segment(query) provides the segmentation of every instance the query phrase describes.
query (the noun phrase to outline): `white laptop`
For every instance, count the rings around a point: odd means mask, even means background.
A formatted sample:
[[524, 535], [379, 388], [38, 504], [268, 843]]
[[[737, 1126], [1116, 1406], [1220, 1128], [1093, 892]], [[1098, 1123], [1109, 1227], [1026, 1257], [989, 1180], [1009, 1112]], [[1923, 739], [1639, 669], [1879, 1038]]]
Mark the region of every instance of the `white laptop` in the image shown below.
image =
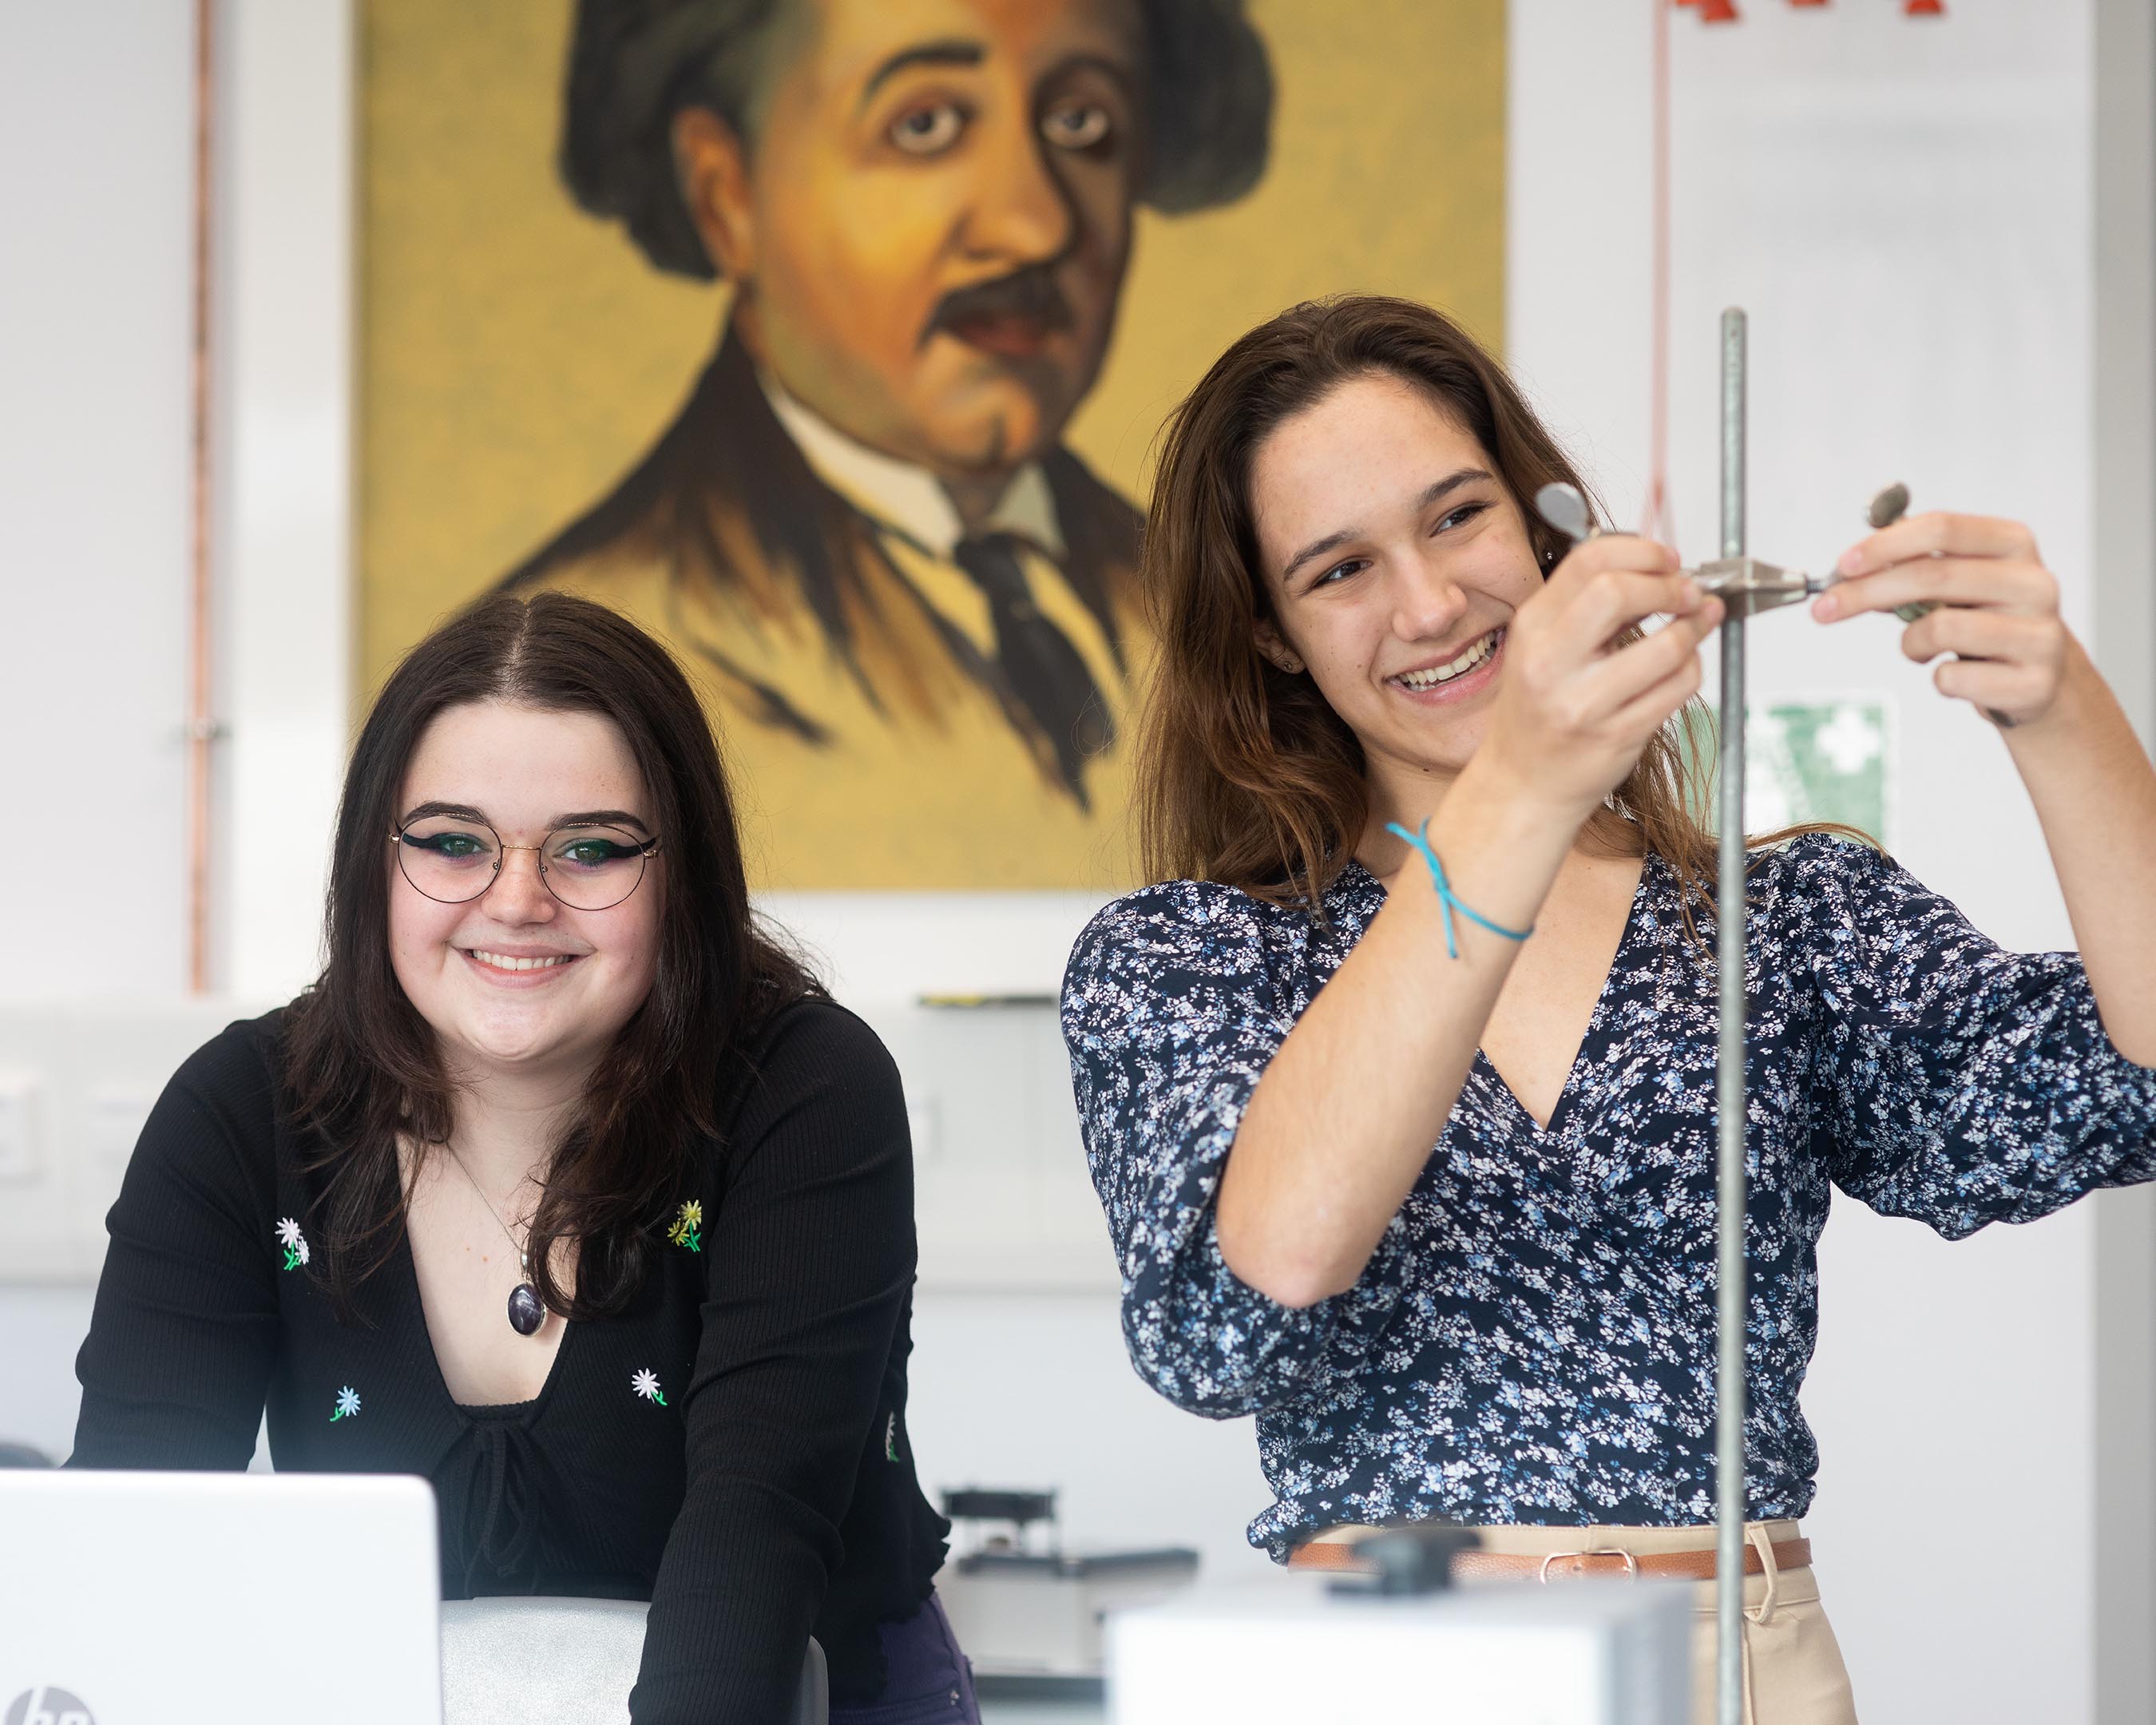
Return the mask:
[[0, 1471], [0, 1725], [244, 1725], [289, 1720], [314, 1725], [439, 1725], [441, 1718], [436, 1509], [431, 1487], [418, 1478], [385, 1476]]

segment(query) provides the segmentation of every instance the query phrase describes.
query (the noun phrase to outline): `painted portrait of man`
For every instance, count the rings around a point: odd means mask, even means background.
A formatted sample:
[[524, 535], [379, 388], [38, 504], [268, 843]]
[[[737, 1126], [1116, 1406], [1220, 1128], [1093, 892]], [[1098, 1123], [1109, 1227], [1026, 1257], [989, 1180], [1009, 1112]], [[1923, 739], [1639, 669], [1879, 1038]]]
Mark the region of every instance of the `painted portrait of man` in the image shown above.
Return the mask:
[[439, 621], [487, 590], [571, 589], [618, 608], [664, 639], [700, 688], [730, 768], [752, 878], [762, 891], [1116, 891], [1135, 879], [1131, 792], [1152, 645], [1137, 576], [1141, 516], [1163, 421], [1230, 341], [1296, 300], [1349, 290], [1395, 292], [1445, 307], [1496, 348], [1505, 338], [1506, 0], [1329, 7], [1291, 0], [354, 0], [360, 46], [356, 391], [358, 676], [371, 688]]
[[1100, 374], [1132, 253], [1134, 206], [1187, 211], [1236, 199], [1265, 170], [1273, 92], [1265, 48], [1236, 0], [581, 0], [568, 51], [558, 167], [579, 208], [621, 227], [652, 268], [729, 289], [717, 344], [678, 415], [619, 480], [504, 578], [507, 588], [567, 587], [613, 603], [660, 629], [716, 691], [719, 720], [766, 807], [795, 808], [894, 774], [947, 792], [922, 803], [931, 819], [1015, 778], [1045, 814], [1088, 819], [1132, 723], [1137, 511], [1061, 442], [1063, 430]]

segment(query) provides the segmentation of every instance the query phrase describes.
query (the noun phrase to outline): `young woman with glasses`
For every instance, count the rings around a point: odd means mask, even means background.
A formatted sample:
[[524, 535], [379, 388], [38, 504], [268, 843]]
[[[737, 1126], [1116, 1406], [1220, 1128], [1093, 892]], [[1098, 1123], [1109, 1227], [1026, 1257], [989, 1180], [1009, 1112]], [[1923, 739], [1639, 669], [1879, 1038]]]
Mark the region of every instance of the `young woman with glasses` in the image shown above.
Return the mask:
[[[1439, 313], [1399, 300], [1361, 298], [1296, 307], [1234, 344], [1171, 421], [1150, 509], [1142, 572], [1161, 641], [1140, 779], [1151, 886], [1109, 906], [1076, 943], [1062, 1001], [1085, 1140], [1122, 1267], [1126, 1340], [1139, 1372], [1177, 1404], [1216, 1418], [1252, 1414], [1274, 1501], [1250, 1532], [1277, 1559], [1336, 1568], [1356, 1528], [1439, 1518], [1481, 1527], [1481, 1570], [1519, 1576], [1645, 1573], [1699, 1579], [1711, 1632], [1714, 1497], [1715, 844], [1688, 795], [1682, 734], [1718, 611], [1651, 540], [1609, 534], [1569, 547], [1526, 506], [1543, 484], [1578, 479], [1501, 369]], [[2035, 803], [2086, 956], [2005, 952], [1873, 847], [1820, 829], [1757, 841], [1748, 873], [1750, 1116], [1748, 1661], [1762, 1725], [1849, 1721], [1851, 1694], [1800, 1534], [1819, 1457], [1797, 1399], [1816, 1332], [1816, 1245], [1832, 1188], [1952, 1235], [2053, 1211], [2092, 1189], [2156, 1177], [2156, 905], [2133, 859], [2156, 855], [2156, 777], [2112, 697], [2058, 619], [2058, 586], [2017, 524], [1943, 514], [1909, 519], [1853, 547], [1815, 616], [1832, 623], [1920, 601], [1944, 603], [1902, 637], [1946, 694], [1991, 713]], [[1712, 1633], [1702, 1636], [1701, 1698], [1711, 1697]]]
[[554, 594], [487, 600], [418, 646], [386, 683], [353, 751], [335, 839], [322, 976], [290, 1006], [229, 1028], [189, 1060], [160, 1099], [127, 1170], [80, 1371], [85, 1393], [72, 1466], [244, 1468], [264, 1416], [278, 1468], [420, 1473], [439, 1494], [444, 1598], [537, 1593], [652, 1601], [632, 1716], [639, 1722], [788, 1717], [812, 1629], [828, 1654], [835, 1720], [973, 1719], [970, 1680], [930, 1588], [948, 1527], [921, 1498], [906, 1429], [906, 1363], [915, 1252], [909, 1139], [897, 1072], [871, 1031], [830, 1001], [752, 915], [732, 806], [710, 729], [687, 680], [651, 639], [596, 604]]

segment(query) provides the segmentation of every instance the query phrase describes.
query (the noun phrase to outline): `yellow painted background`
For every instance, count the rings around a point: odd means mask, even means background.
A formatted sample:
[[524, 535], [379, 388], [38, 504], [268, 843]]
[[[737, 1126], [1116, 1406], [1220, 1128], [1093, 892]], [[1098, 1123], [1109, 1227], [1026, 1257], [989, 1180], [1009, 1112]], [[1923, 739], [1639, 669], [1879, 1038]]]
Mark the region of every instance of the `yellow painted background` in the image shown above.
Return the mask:
[[[364, 0], [362, 18], [359, 687], [370, 694], [401, 652], [605, 492], [670, 420], [717, 341], [724, 291], [653, 271], [621, 230], [578, 213], [553, 173], [569, 0]], [[1106, 479], [1142, 503], [1152, 439], [1168, 411], [1234, 336], [1295, 300], [1350, 289], [1405, 294], [1445, 307], [1495, 348], [1502, 342], [1504, 0], [1255, 0], [1250, 11], [1270, 50], [1276, 89], [1271, 164], [1255, 190], [1237, 203], [1182, 218], [1138, 210], [1135, 253], [1106, 368], [1064, 439]], [[1118, 886], [1129, 868], [1111, 814], [1099, 845], [1056, 847], [998, 816], [991, 790], [961, 866], [910, 855], [901, 841], [907, 787], [894, 782], [889, 807], [828, 811], [829, 826], [794, 835], [757, 831], [756, 786], [742, 786], [752, 871], [764, 886], [950, 887]]]

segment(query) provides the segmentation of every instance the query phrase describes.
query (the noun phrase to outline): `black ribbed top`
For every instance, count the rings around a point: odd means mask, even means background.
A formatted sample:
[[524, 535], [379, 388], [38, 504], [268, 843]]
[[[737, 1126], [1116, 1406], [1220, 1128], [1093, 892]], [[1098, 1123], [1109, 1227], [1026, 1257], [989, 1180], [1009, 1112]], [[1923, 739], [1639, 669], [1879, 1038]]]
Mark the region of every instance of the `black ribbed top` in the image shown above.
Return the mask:
[[182, 1066], [152, 1111], [108, 1219], [110, 1247], [77, 1372], [85, 1389], [72, 1466], [239, 1469], [248, 1466], [264, 1409], [279, 1470], [418, 1473], [439, 1494], [444, 1597], [531, 1593], [652, 1600], [632, 1716], [639, 1725], [787, 1717], [811, 1628], [827, 1651], [834, 1701], [871, 1702], [883, 1686], [875, 1624], [908, 1616], [928, 1594], [948, 1527], [921, 1496], [906, 1430], [906, 1368], [916, 1255], [910, 1142], [896, 1069], [872, 1031], [842, 1008], [812, 999], [776, 1013], [737, 1060], [721, 1091], [722, 1140], [706, 1147], [695, 1182], [701, 1227], [670, 1229], [653, 1272], [622, 1312], [569, 1324], [541, 1395], [511, 1407], [459, 1407], [436, 1366], [407, 1245], [359, 1290], [360, 1324], [341, 1324], [312, 1276], [321, 1266], [305, 1224], [320, 1181], [300, 1172], [317, 1147], [292, 1132], [279, 1094], [280, 1011], [229, 1026]]

